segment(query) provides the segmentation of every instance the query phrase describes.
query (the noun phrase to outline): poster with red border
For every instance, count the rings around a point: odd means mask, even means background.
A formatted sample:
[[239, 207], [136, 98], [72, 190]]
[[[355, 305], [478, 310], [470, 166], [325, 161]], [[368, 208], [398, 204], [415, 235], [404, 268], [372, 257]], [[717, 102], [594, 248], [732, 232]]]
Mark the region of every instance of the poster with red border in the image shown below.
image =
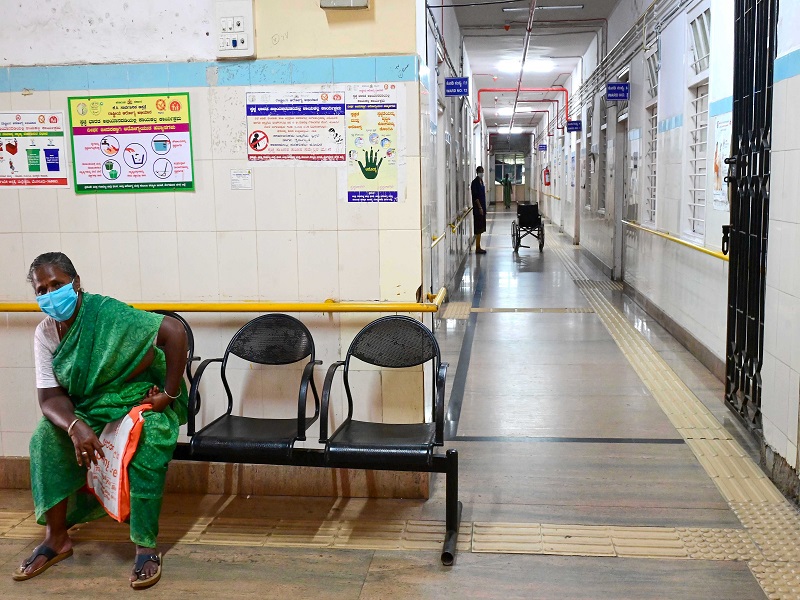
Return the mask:
[[69, 187], [65, 132], [64, 113], [51, 111], [20, 110], [11, 112], [0, 112], [0, 187], [36, 187], [59, 188]]

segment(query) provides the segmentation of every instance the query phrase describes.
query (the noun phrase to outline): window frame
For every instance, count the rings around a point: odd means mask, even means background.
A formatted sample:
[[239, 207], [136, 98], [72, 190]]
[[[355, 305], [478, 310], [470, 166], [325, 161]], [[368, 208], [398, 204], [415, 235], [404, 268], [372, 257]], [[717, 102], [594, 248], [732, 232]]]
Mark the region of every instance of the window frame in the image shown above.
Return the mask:
[[686, 153], [687, 183], [681, 227], [684, 236], [693, 241], [705, 243], [708, 205], [708, 171], [709, 87], [708, 82], [688, 87], [688, 109], [689, 121], [687, 129]]

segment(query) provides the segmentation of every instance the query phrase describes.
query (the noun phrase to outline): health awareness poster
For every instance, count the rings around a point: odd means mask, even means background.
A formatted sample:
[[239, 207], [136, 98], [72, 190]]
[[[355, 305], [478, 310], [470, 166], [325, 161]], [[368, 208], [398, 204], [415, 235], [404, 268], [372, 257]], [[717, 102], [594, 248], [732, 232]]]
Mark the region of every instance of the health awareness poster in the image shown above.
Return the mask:
[[65, 120], [63, 112], [41, 111], [28, 111], [0, 112], [0, 187], [39, 187], [60, 188], [69, 187], [67, 175], [67, 160], [65, 148]]
[[246, 93], [247, 149], [248, 160], [262, 162], [272, 161], [276, 164], [291, 161], [307, 164], [320, 163], [344, 163], [346, 157], [345, 146], [345, 91], [343, 87], [321, 86], [302, 86], [289, 90], [277, 88]]
[[713, 207], [715, 210], [726, 211], [730, 210], [728, 198], [728, 192], [727, 185], [724, 181], [727, 168], [723, 160], [730, 156], [731, 131], [732, 121], [729, 114], [720, 116], [716, 122], [714, 139], [715, 143], [715, 147], [713, 159]]
[[189, 102], [189, 93], [165, 93], [115, 96], [73, 97], [68, 99], [74, 161], [75, 193], [152, 192], [165, 191], [190, 191], [194, 189]]
[[291, 87], [274, 86], [246, 92], [247, 160], [266, 165], [285, 165], [287, 161], [308, 166], [314, 165], [339, 167], [339, 192], [343, 200], [349, 202], [398, 202], [398, 189], [404, 165], [404, 139], [398, 127], [398, 89], [395, 83], [308, 85]]
[[398, 159], [399, 155], [397, 91], [395, 84], [383, 83], [348, 84], [346, 100], [347, 150], [347, 202], [398, 202]]

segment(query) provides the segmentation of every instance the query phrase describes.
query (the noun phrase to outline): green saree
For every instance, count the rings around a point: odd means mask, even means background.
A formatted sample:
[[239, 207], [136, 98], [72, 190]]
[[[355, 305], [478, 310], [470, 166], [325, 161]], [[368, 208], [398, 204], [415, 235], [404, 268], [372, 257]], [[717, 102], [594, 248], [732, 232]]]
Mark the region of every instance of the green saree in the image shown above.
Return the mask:
[[[79, 311], [75, 321], [55, 351], [53, 365], [55, 376], [75, 405], [75, 414], [99, 434], [107, 423], [121, 418], [140, 402], [153, 384], [163, 388], [166, 373], [165, 354], [156, 346], [154, 361], [145, 371], [128, 381], [131, 374], [153, 345], [164, 316], [137, 310], [112, 298], [84, 293]], [[167, 468], [177, 441], [179, 426], [186, 422], [188, 401], [185, 386], [182, 382], [180, 398], [162, 412], [147, 411], [138, 448], [129, 465], [131, 500], [130, 533], [132, 542], [145, 547], [155, 548], [162, 495]], [[74, 524], [105, 516], [105, 510], [86, 488], [86, 469], [77, 464], [73, 445], [67, 433], [43, 417], [32, 437], [30, 445], [32, 491], [37, 521], [45, 525], [45, 512], [67, 498], [67, 523]]]

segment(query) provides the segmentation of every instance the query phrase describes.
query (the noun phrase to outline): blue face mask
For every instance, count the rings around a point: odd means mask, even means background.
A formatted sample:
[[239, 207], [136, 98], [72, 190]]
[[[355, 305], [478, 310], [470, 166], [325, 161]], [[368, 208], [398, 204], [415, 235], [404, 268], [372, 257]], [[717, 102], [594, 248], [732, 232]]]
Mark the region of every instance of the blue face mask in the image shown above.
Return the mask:
[[36, 298], [38, 304], [40, 308], [44, 313], [58, 321], [62, 322], [67, 320], [74, 314], [78, 299], [78, 295], [73, 286], [73, 281], [70, 284], [64, 285], [58, 289], [48, 293], [41, 295]]

